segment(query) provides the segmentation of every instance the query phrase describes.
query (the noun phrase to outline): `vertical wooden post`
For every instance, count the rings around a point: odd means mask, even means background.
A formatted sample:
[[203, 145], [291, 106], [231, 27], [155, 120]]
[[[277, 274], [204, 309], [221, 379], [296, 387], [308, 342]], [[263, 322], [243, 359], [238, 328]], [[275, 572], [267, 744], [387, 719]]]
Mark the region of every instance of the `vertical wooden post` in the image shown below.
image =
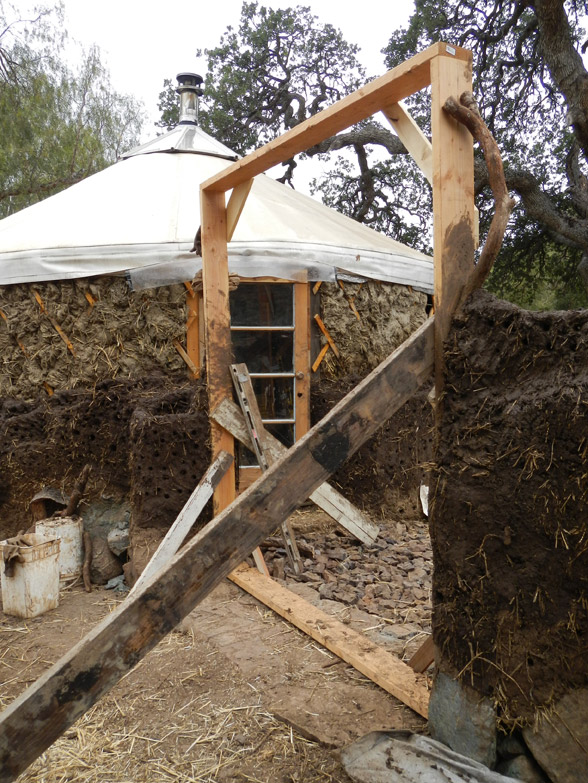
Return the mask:
[[306, 283], [294, 283], [295, 328], [294, 341], [295, 346], [294, 350], [295, 354], [294, 368], [296, 373], [296, 381], [295, 385], [296, 393], [296, 440], [300, 439], [310, 428], [310, 285]]
[[[201, 209], [205, 335], [208, 394], [210, 411], [224, 398], [232, 396], [232, 383], [230, 375], [230, 366], [232, 361], [230, 324], [228, 264], [225, 197], [224, 192], [201, 190]], [[214, 492], [214, 513], [219, 513], [231, 503], [235, 496], [235, 475], [233, 463]], [[212, 460], [223, 450], [234, 456], [234, 442], [232, 436], [211, 420]]]
[[186, 327], [186, 351], [195, 366], [200, 370], [201, 366], [199, 331], [200, 314], [199, 313], [199, 297], [197, 293], [192, 290], [188, 290], [186, 294], [186, 298], [188, 310], [188, 315]]
[[433, 184], [435, 325], [435, 376], [437, 399], [441, 398], [443, 369], [443, 341], [449, 328], [454, 310], [462, 288], [473, 268], [474, 256], [474, 198], [473, 141], [469, 132], [444, 112], [442, 107], [449, 96], [454, 96], [457, 100], [464, 91], [472, 89], [472, 58], [465, 60], [451, 56], [455, 51], [451, 46], [444, 44], [445, 51], [431, 60], [432, 106]]

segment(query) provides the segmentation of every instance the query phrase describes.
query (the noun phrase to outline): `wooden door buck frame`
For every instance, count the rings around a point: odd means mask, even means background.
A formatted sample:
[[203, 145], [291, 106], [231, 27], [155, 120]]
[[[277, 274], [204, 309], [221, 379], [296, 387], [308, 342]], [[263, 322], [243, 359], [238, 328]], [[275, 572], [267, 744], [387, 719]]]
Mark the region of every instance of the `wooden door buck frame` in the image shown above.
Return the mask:
[[[243, 206], [252, 177], [382, 109], [392, 111], [398, 101], [431, 84], [432, 90], [432, 160], [436, 313], [283, 456], [233, 503], [234, 477], [222, 481], [215, 501], [218, 510], [230, 505], [198, 533], [137, 595], [131, 596], [0, 714], [0, 783], [11, 781], [149, 652], [170, 631], [283, 520], [335, 472], [418, 388], [428, 381], [435, 366], [437, 393], [441, 387], [442, 340], [465, 282], [474, 265], [473, 144], [469, 132], [442, 111], [446, 99], [471, 90], [471, 53], [439, 42], [203, 183], [201, 201], [208, 382], [211, 412], [231, 391], [231, 351], [228, 289], [227, 228]], [[423, 714], [427, 713], [414, 672], [402, 664], [400, 697]], [[212, 422], [213, 450], [233, 452], [233, 438]], [[234, 189], [229, 204], [225, 207], [225, 191]]]
[[[201, 213], [206, 355], [209, 408], [212, 412], [225, 397], [231, 397], [232, 390], [229, 367], [232, 362], [229, 306], [227, 245], [248, 195], [253, 177], [381, 110], [431, 183], [433, 190], [434, 271], [436, 351], [436, 384], [441, 384], [441, 344], [462, 286], [472, 268], [475, 244], [473, 145], [470, 133], [441, 109], [447, 98], [471, 90], [472, 52], [439, 42], [217, 174], [201, 185]], [[398, 102], [403, 99], [431, 85], [431, 111], [432, 145]], [[235, 498], [235, 475], [229, 470], [215, 492], [215, 509], [217, 513], [227, 507]], [[233, 437], [212, 420], [211, 427], [213, 458], [222, 450], [234, 453]], [[225, 192], [233, 189], [229, 203], [225, 206]]]

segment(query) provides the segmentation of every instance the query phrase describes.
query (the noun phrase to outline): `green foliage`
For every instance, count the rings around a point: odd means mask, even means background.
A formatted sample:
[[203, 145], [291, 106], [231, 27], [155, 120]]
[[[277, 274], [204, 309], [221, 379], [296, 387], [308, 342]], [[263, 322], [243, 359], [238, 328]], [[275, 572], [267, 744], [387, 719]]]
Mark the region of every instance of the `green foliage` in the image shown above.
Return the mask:
[[0, 69], [0, 217], [4, 217], [68, 186], [116, 161], [122, 152], [136, 144], [142, 121], [142, 111], [134, 99], [113, 92], [97, 48], [85, 53], [75, 73], [63, 64], [63, 40], [60, 32], [61, 16], [60, 8], [44, 9], [31, 20], [7, 19], [15, 10], [0, 0], [1, 56], [4, 67]]

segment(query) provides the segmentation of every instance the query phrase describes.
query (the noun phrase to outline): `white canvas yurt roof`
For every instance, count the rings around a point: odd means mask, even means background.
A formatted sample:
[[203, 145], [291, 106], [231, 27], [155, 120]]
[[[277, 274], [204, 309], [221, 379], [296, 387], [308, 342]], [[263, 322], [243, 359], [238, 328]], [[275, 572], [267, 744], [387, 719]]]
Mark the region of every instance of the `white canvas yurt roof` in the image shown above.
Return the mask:
[[[186, 115], [175, 129], [127, 153], [121, 161], [67, 189], [0, 221], [0, 285], [75, 278], [127, 272], [134, 288], [162, 285], [193, 278], [201, 267], [201, 259], [191, 251], [200, 221], [199, 184], [224, 168], [238, 156], [199, 128], [192, 117]], [[230, 271], [247, 278], [269, 275], [292, 280], [335, 280], [340, 273], [405, 284], [430, 293], [433, 287], [432, 259], [368, 228], [263, 174], [256, 177], [228, 249]]]

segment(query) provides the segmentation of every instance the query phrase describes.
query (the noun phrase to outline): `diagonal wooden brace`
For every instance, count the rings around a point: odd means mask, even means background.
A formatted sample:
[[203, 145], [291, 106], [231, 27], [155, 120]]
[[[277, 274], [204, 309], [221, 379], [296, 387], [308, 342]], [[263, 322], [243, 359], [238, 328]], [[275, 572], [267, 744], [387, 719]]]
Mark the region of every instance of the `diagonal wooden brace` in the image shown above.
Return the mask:
[[0, 782], [7, 783], [13, 780], [136, 664], [270, 533], [277, 523], [285, 519], [431, 377], [434, 360], [434, 318], [431, 318], [338, 404], [247, 490], [204, 528], [137, 594], [122, 604], [0, 714]]

